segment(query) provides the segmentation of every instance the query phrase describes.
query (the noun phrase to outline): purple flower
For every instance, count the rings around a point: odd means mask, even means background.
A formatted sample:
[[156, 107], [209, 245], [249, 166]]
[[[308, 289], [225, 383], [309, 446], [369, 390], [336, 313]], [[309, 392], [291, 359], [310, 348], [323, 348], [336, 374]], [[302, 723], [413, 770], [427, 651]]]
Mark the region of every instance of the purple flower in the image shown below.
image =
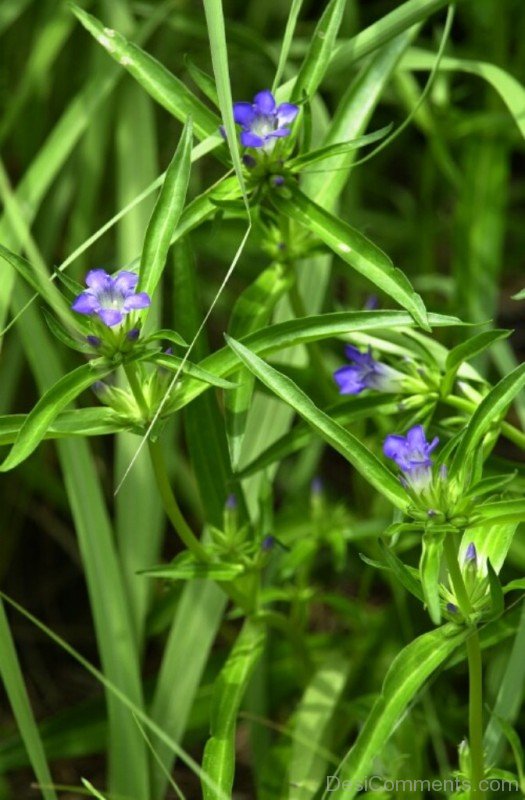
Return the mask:
[[151, 299], [147, 293], [135, 291], [138, 281], [138, 275], [129, 271], [121, 270], [114, 279], [104, 269], [95, 269], [87, 273], [86, 280], [87, 290], [81, 293], [74, 301], [71, 308], [78, 313], [89, 315], [96, 314], [105, 326], [112, 327], [119, 325], [129, 312], [146, 308], [151, 305]]
[[420, 492], [427, 487], [432, 479], [432, 460], [429, 456], [439, 443], [438, 437], [434, 438], [431, 443], [427, 442], [424, 429], [421, 425], [416, 425], [408, 431], [405, 437], [398, 435], [390, 435], [386, 437], [383, 447], [383, 451], [386, 456], [394, 460], [404, 473], [407, 482], [415, 491]]
[[474, 542], [470, 542], [466, 550], [464, 558], [465, 564], [468, 564], [473, 562], [476, 563], [477, 561], [477, 552]]
[[339, 387], [340, 394], [358, 394], [367, 388], [374, 389], [378, 391], [397, 393], [401, 388], [402, 373], [374, 359], [370, 348], [364, 353], [355, 347], [348, 344], [345, 348], [346, 355], [352, 363], [335, 371], [333, 377]]
[[288, 125], [292, 123], [299, 111], [298, 106], [288, 103], [283, 103], [277, 106], [275, 99], [270, 90], [264, 90], [255, 95], [253, 103], [245, 102], [236, 102], [233, 106], [234, 121], [242, 127], [240, 138], [241, 144], [245, 147], [262, 148], [268, 151], [273, 150], [275, 139], [288, 136], [291, 132]]
[[232, 493], [228, 495], [228, 496], [225, 503], [225, 508], [229, 510], [236, 510], [238, 505], [237, 498], [235, 494]]

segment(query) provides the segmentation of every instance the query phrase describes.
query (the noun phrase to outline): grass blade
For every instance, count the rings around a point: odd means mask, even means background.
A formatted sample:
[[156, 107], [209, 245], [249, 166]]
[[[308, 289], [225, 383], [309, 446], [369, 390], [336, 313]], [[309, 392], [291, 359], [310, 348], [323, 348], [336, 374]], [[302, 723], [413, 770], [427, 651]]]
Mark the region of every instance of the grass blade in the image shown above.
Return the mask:
[[2, 601], [0, 601], [0, 649], [1, 653], [0, 664], [0, 674], [20, 732], [23, 740], [38, 782], [42, 787], [42, 794], [45, 800], [57, 800], [57, 796], [52, 786], [52, 780], [41, 739], [38, 727], [33, 715], [16, 651]]

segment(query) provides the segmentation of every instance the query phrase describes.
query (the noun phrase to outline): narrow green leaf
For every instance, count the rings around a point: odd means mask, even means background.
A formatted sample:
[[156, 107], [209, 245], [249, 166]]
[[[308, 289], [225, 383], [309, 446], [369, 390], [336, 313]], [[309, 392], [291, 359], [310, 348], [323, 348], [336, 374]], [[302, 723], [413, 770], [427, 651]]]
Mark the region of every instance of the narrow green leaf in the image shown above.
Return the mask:
[[346, 0], [330, 0], [323, 13], [314, 31], [310, 45], [300, 69], [293, 89], [292, 98], [294, 102], [301, 102], [304, 96], [311, 98], [321, 83], [333, 54], [334, 47], [343, 16]]
[[392, 130], [392, 123], [372, 133], [360, 136], [352, 140], [324, 146], [301, 155], [287, 162], [287, 166], [294, 172], [298, 172], [310, 166], [315, 163], [337, 156], [344, 155], [383, 138]]
[[36, 448], [45, 435], [46, 431], [59, 413], [83, 391], [112, 371], [114, 367], [91, 362], [78, 368], [64, 376], [42, 396], [26, 419], [20, 431], [16, 441], [8, 455], [0, 466], [0, 472], [4, 472], [12, 469], [28, 457]]
[[190, 173], [192, 144], [192, 122], [189, 118], [185, 125], [178, 145], [167, 172], [145, 236], [140, 268], [138, 289], [152, 296], [161, 278], [173, 234], [177, 226], [184, 208]]
[[[150, 712], [152, 722], [169, 737], [179, 745], [186, 731], [189, 717], [226, 605], [226, 595], [215, 583], [208, 581], [192, 581], [185, 584], [178, 603], [173, 622], [165, 645]], [[168, 781], [165, 773], [160, 769], [154, 771], [152, 777], [152, 800], [164, 800]], [[169, 773], [175, 753], [167, 742], [159, 740], [155, 752]]]
[[[265, 627], [259, 622], [247, 619], [224, 666], [215, 682], [212, 703], [210, 726], [211, 735], [205, 746], [203, 761], [203, 770], [211, 780], [202, 786], [204, 800], [219, 800], [221, 793], [230, 794], [232, 789], [235, 769], [235, 732], [237, 715], [250, 678], [264, 648], [266, 637]], [[211, 781], [217, 789], [210, 786]]]
[[50, 281], [49, 276], [42, 274], [25, 259], [0, 244], [0, 257], [7, 261], [26, 282], [48, 302], [51, 307], [63, 318], [69, 316], [66, 311], [66, 304], [64, 299], [57, 290], [56, 286]]
[[[81, 437], [86, 436], [97, 436], [111, 434], [127, 428], [126, 423], [121, 420], [112, 409], [100, 407], [69, 410], [62, 412], [54, 419], [45, 432], [44, 439], [65, 438], [71, 436]], [[16, 440], [22, 427], [27, 419], [27, 415], [21, 414], [0, 417], [0, 445], [11, 444]]]
[[525, 363], [515, 369], [508, 375], [501, 379], [483, 399], [474, 413], [461, 439], [450, 468], [451, 477], [461, 469], [465, 469], [469, 455], [472, 454], [493, 423], [498, 422], [512, 401], [525, 387]]
[[184, 63], [193, 81], [201, 91], [218, 109], [219, 103], [216, 86], [213, 78], [200, 68], [190, 59], [188, 55], [185, 55], [184, 59]]
[[390, 13], [384, 15], [346, 42], [341, 43], [333, 52], [329, 67], [328, 74], [331, 76], [348, 69], [356, 61], [380, 49], [395, 37], [424, 20], [441, 9], [449, 5], [449, 0], [408, 0], [393, 9]]
[[222, 0], [203, 0], [210, 43], [211, 55], [222, 119], [229, 149], [236, 175], [243, 192], [248, 218], [250, 213], [246, 192], [237, 131], [233, 116], [233, 104], [230, 81], [226, 40], [225, 22], [223, 10]]
[[[268, 324], [276, 304], [290, 286], [292, 277], [280, 264], [275, 263], [262, 272], [253, 283], [244, 290], [236, 301], [228, 327], [229, 334], [237, 339]], [[225, 396], [226, 425], [232, 465], [234, 471], [239, 462], [254, 388], [254, 378], [248, 370], [243, 369], [232, 376], [238, 386]]]
[[409, 501], [405, 491], [396, 479], [377, 458], [353, 435], [322, 412], [304, 392], [290, 379], [265, 362], [243, 345], [228, 337], [228, 344], [255, 376], [298, 413], [333, 447], [347, 459], [366, 479], [373, 486], [399, 508], [405, 509]]
[[473, 526], [482, 525], [488, 523], [497, 523], [514, 521], [519, 522], [525, 520], [525, 500], [504, 500], [500, 501], [487, 503], [479, 507], [471, 521]]
[[[497, 763], [501, 753], [503, 742], [503, 727], [500, 723], [503, 719], [508, 726], [515, 721], [520, 711], [525, 677], [525, 660], [523, 656], [525, 649], [525, 603], [521, 603], [521, 612], [519, 625], [498, 691], [492, 715], [485, 732], [484, 741], [487, 752], [487, 759], [489, 763]], [[521, 580], [521, 586], [515, 588], [525, 589], [525, 582]], [[508, 585], [504, 591], [510, 590]], [[518, 768], [521, 767], [517, 758]]]
[[174, 372], [178, 372], [182, 364], [182, 373], [190, 376], [200, 381], [210, 385], [225, 389], [232, 389], [236, 385], [230, 381], [217, 376], [197, 365], [193, 364], [187, 360], [183, 364], [183, 359], [164, 353], [156, 353], [148, 356], [147, 360]]
[[492, 605], [492, 609], [491, 613], [494, 618], [500, 617], [503, 613], [505, 608], [504, 597], [501, 583], [489, 559], [487, 562], [487, 569], [489, 581], [489, 585]]
[[284, 36], [279, 55], [279, 59], [272, 87], [272, 93], [275, 93], [280, 84], [286, 65], [298, 17], [300, 13], [303, 2], [303, 0], [292, 0], [291, 6], [286, 25]]
[[[377, 754], [382, 752], [397, 724], [426, 681], [467, 638], [469, 631], [458, 631], [456, 626], [447, 624], [438, 629], [417, 638], [401, 651], [392, 663], [386, 676], [382, 690], [357, 738], [355, 743], [338, 768], [342, 780], [346, 776], [351, 779], [351, 786], [345, 789], [345, 800], [351, 800], [358, 794], [358, 787], [370, 772]], [[323, 800], [329, 796], [328, 790], [323, 793]]]
[[422, 551], [420, 563], [420, 572], [422, 585], [426, 604], [432, 621], [438, 626], [441, 622], [441, 606], [439, 588], [439, 579], [443, 548], [443, 535], [436, 535], [435, 533], [425, 532], [422, 543]]
[[0, 664], [0, 675], [15, 718], [32, 766], [38, 781], [42, 788], [42, 794], [45, 800], [57, 800], [39, 731], [38, 726], [34, 718], [10, 629], [3, 603], [0, 599], [0, 649], [1, 653]]
[[511, 518], [502, 519], [487, 519], [484, 524], [475, 524], [467, 528], [463, 534], [460, 552], [462, 556], [470, 543], [474, 544], [481, 562], [490, 562], [495, 571], [498, 575], [505, 561], [519, 522]]
[[387, 255], [361, 233], [323, 209], [306, 196], [296, 187], [290, 187], [291, 197], [287, 198], [275, 192], [272, 195], [272, 201], [278, 210], [300, 223], [314, 233], [344, 261], [394, 299], [411, 313], [416, 321], [426, 330], [430, 330], [426, 309], [420, 296], [415, 293], [408, 279], [403, 272], [395, 268]]
[[[508, 108], [521, 133], [525, 138], [525, 121], [523, 117], [523, 108], [525, 104], [525, 87], [515, 78], [505, 70], [498, 66], [481, 61], [456, 58], [445, 56], [440, 63], [440, 71], [465, 72], [480, 77], [492, 85]], [[432, 65], [435, 60], [435, 55], [419, 48], [411, 48], [402, 59], [400, 68], [411, 70], [425, 70], [432, 69]]]
[[135, 44], [128, 42], [126, 38], [114, 30], [106, 28], [98, 19], [71, 3], [72, 11], [86, 29], [107, 52], [116, 61], [129, 72], [154, 99], [180, 121], [185, 122], [191, 116], [197, 136], [202, 139], [217, 132], [220, 125], [220, 119], [200, 101], [185, 85], [154, 58]]
[[[117, 683], [112, 681], [100, 670], [95, 667], [66, 641], [53, 631], [40, 620], [2, 592], [0, 592], [1, 597], [54, 642], [77, 662], [105, 688], [109, 696], [126, 711], [126, 716], [130, 719], [136, 731], [136, 723], [132, 715], [138, 718], [149, 731], [164, 744], [180, 757], [181, 761], [194, 772], [209, 789], [217, 792], [214, 800], [229, 800], [229, 796], [209, 778], [190, 755], [171, 737], [150, 718], [131, 696], [121, 689]], [[124, 662], [121, 666], [125, 669], [130, 666]], [[122, 754], [122, 758], [125, 759], [125, 750]]]
[[327, 759], [326, 760], [327, 742], [330, 726], [352, 667], [352, 661], [345, 654], [331, 653], [317, 670], [307, 687], [297, 707], [292, 734], [293, 740], [289, 772], [290, 792], [288, 796], [291, 800], [311, 800], [317, 793], [321, 785], [325, 783]]
[[498, 330], [485, 331], [470, 338], [451, 349], [447, 357], [445, 365], [446, 370], [455, 372], [463, 362], [468, 360], [481, 353], [495, 342], [509, 337], [512, 332], [508, 330]]
[[[246, 337], [243, 343], [256, 353], [266, 355], [289, 347], [329, 338], [344, 337], [353, 332], [387, 328], [413, 327], [415, 321], [408, 313], [399, 311], [382, 311], [380, 312], [338, 312], [285, 321], [253, 333]], [[203, 359], [201, 367], [216, 375], [224, 376], [228, 375], [237, 368], [239, 359], [228, 346]], [[195, 384], [179, 389], [178, 407], [184, 406], [204, 390]], [[463, 324], [457, 318], [430, 313], [429, 320], [432, 327]]]
[[188, 344], [184, 338], [177, 332], [169, 329], [160, 329], [148, 336], [147, 341], [167, 341], [178, 346], [186, 348]]
[[55, 317], [44, 308], [43, 309], [44, 318], [51, 332], [62, 344], [78, 352], [85, 353], [93, 353], [93, 348], [86, 342], [84, 342], [74, 337], [57, 321]]
[[382, 553], [388, 566], [403, 586], [414, 596], [422, 602], [424, 602], [424, 595], [421, 584], [410, 569], [405, 565], [385, 542], [381, 540], [379, 543]]
[[140, 570], [140, 574], [154, 578], [166, 578], [172, 580], [187, 580], [195, 578], [200, 578], [221, 581], [230, 581], [241, 575], [244, 571], [244, 567], [237, 563], [209, 563], [197, 562], [191, 553], [183, 552], [170, 563], [149, 568], [145, 570]]
[[[258, 472], [300, 450], [314, 437], [315, 433], [307, 423], [301, 421], [258, 455], [255, 459], [237, 472], [237, 477], [241, 480]], [[336, 422], [342, 425], [368, 417], [378, 408], [382, 414], [394, 414], [399, 412], [399, 402], [392, 402], [391, 397], [377, 394], [377, 396], [363, 397], [353, 397], [335, 403], [322, 411]]]

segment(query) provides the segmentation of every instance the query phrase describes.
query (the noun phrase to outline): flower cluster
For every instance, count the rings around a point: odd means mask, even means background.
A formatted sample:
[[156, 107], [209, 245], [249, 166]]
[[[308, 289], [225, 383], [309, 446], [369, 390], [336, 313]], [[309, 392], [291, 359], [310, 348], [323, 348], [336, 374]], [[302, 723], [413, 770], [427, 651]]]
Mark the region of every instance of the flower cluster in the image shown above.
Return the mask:
[[86, 337], [87, 343], [101, 355], [112, 357], [125, 353], [132, 349], [140, 336], [140, 325], [134, 312], [140, 312], [151, 305], [151, 299], [146, 292], [137, 292], [138, 275], [130, 271], [122, 270], [113, 277], [102, 269], [95, 269], [88, 272], [85, 279], [87, 288], [76, 297], [71, 306], [72, 310], [82, 315], [88, 316], [90, 332]]
[[392, 368], [374, 359], [370, 348], [364, 353], [352, 345], [347, 345], [344, 350], [351, 363], [335, 371], [333, 377], [339, 388], [340, 394], [357, 395], [367, 388], [383, 392], [398, 393], [402, 388], [403, 374]]
[[394, 461], [403, 472], [405, 483], [418, 494], [428, 488], [432, 481], [432, 470], [433, 462], [430, 456], [440, 441], [436, 436], [431, 442], [427, 441], [424, 429], [421, 425], [416, 425], [408, 431], [406, 436], [392, 434], [386, 437], [383, 447], [383, 451], [386, 456]]
[[120, 271], [114, 279], [104, 269], [95, 269], [87, 273], [86, 279], [87, 290], [81, 293], [73, 302], [72, 309], [78, 313], [88, 315], [96, 315], [104, 325], [111, 328], [120, 325], [123, 321], [125, 316], [132, 311], [147, 308], [152, 303], [148, 293], [136, 291], [139, 276], [134, 273], [124, 270]]
[[290, 136], [291, 131], [288, 126], [293, 122], [299, 111], [298, 106], [290, 103], [284, 103], [277, 105], [271, 90], [264, 90], [255, 95], [252, 103], [246, 102], [236, 102], [233, 106], [233, 114], [235, 122], [241, 126], [240, 141], [244, 147], [259, 149], [267, 153], [272, 151], [278, 138]]

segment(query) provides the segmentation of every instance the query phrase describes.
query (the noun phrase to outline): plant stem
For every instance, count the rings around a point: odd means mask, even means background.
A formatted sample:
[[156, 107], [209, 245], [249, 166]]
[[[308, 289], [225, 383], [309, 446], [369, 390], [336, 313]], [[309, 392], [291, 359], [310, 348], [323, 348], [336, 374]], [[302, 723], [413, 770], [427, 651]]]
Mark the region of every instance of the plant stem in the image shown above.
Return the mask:
[[482, 800], [486, 794], [479, 788], [484, 776], [483, 729], [483, 696], [482, 673], [482, 663], [480, 643], [477, 628], [474, 628], [466, 643], [468, 657], [469, 675], [469, 734], [471, 777], [471, 783], [470, 800]]
[[211, 562], [211, 557], [194, 534], [183, 516], [169, 482], [164, 457], [160, 441], [154, 441], [149, 440], [148, 445], [157, 485], [163, 503], [164, 509], [176, 532], [189, 551], [201, 562]]
[[149, 417], [150, 410], [142, 390], [142, 387], [138, 378], [135, 365], [127, 363], [129, 364], [124, 364], [124, 370], [132, 392], [145, 420]]
[[[149, 439], [148, 445], [156, 481], [165, 512], [178, 536], [186, 547], [199, 562], [210, 563], [213, 559], [197, 538], [186, 521], [179, 506], [171, 487], [160, 442]], [[134, 365], [126, 364], [124, 368], [131, 389], [145, 420], [149, 417], [150, 410], [138, 379]], [[251, 613], [256, 602], [256, 592], [252, 603], [246, 598], [244, 593], [236, 588], [232, 582], [224, 582], [218, 581], [218, 583], [228, 596], [247, 613]]]
[[[198, 561], [205, 563], [212, 563], [212, 557], [199, 541], [184, 518], [170, 485], [160, 441], [153, 442], [149, 439], [148, 444], [156, 481], [165, 511], [176, 532], [183, 543]], [[229, 597], [246, 613], [252, 613], [252, 605], [242, 592], [235, 587], [232, 582], [217, 581], [218, 584]]]
[[461, 612], [470, 628], [470, 633], [466, 642], [469, 673], [469, 739], [470, 761], [470, 800], [483, 800], [485, 794], [479, 786], [484, 776], [483, 730], [483, 695], [481, 650], [477, 627], [469, 621], [472, 609], [459, 564], [456, 550], [452, 536], [446, 535], [444, 541], [444, 551], [455, 595]]

